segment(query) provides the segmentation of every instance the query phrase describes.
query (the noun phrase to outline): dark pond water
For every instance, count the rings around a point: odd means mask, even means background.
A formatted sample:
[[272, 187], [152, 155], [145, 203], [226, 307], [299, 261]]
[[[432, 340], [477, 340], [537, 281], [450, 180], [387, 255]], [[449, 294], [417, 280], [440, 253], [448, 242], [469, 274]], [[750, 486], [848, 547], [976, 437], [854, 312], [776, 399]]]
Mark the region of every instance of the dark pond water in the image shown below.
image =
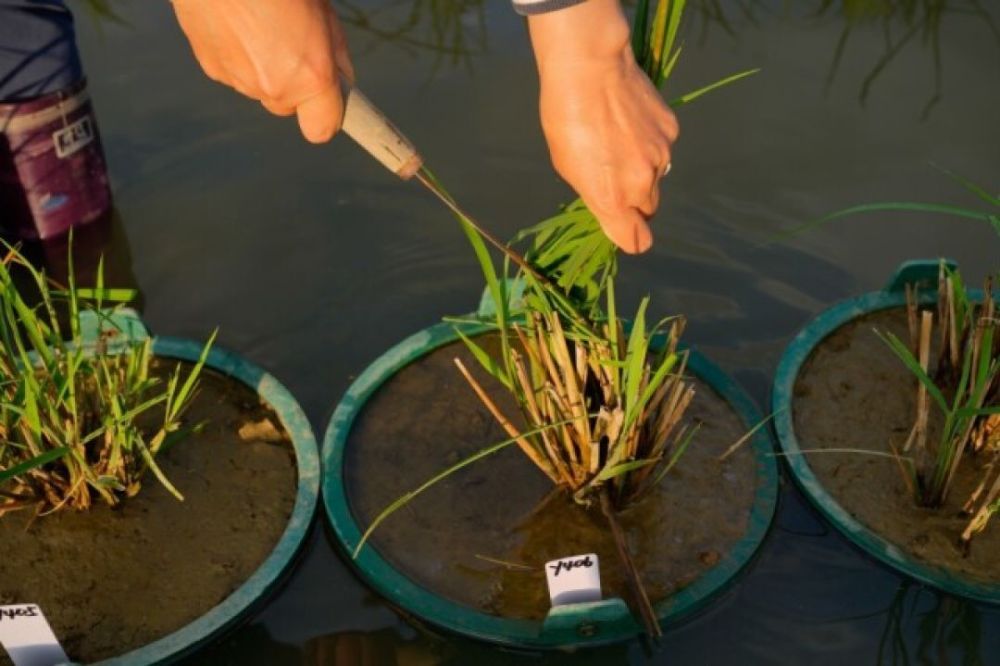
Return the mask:
[[[622, 261], [620, 290], [630, 303], [650, 292], [657, 313], [684, 311], [691, 321], [688, 337], [733, 372], [763, 405], [774, 366], [786, 341], [812, 316], [841, 297], [878, 287], [902, 259], [948, 254], [977, 279], [997, 263], [998, 245], [988, 229], [919, 215], [868, 216], [831, 225], [782, 243], [767, 243], [776, 233], [840, 207], [885, 198], [964, 203], [970, 199], [928, 163], [933, 161], [995, 188], [1000, 174], [1000, 14], [995, 3], [969, 0], [802, 2], [692, 2], [684, 55], [674, 85], [678, 93], [747, 66], [764, 68], [756, 78], [679, 111], [682, 127], [651, 254]], [[155, 331], [201, 338], [220, 325], [220, 341], [275, 373], [299, 397], [319, 433], [351, 378], [387, 347], [444, 315], [472, 309], [481, 283], [472, 255], [453, 220], [415, 186], [396, 182], [345, 139], [317, 149], [300, 140], [294, 123], [268, 117], [258, 106], [216, 86], [199, 73], [165, 2], [125, 2], [115, 5], [128, 25], [79, 19], [81, 41], [113, 177], [119, 217], [103, 245], [121, 281], [133, 280], [144, 291], [145, 315]], [[362, 86], [407, 131], [452, 191], [502, 237], [545, 216], [571, 195], [550, 170], [536, 115], [535, 74], [522, 24], [501, 0], [357, 0], [342, 5]], [[872, 562], [821, 521], [792, 486], [786, 483], [774, 529], [755, 564], [740, 584], [693, 621], [669, 628], [660, 648], [647, 657], [655, 664], [1000, 663], [1000, 612], [923, 590]], [[400, 618], [354, 577], [320, 523], [289, 582], [247, 623], [189, 662], [219, 664], [506, 664], [530, 659], [460, 640], [433, 637]], [[539, 663], [643, 663], [648, 655], [636, 643], [593, 653], [530, 657]]]

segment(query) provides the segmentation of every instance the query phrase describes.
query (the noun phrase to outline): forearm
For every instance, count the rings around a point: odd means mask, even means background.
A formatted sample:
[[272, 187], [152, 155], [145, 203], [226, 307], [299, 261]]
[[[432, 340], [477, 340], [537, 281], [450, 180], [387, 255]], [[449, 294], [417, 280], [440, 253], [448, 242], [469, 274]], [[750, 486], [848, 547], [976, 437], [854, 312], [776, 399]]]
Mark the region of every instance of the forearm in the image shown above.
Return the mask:
[[544, 72], [552, 65], [561, 66], [574, 63], [578, 66], [585, 66], [601, 60], [617, 58], [628, 52], [630, 44], [630, 28], [618, 0], [586, 0], [564, 9], [529, 15], [528, 23], [533, 48], [540, 71]]
[[613, 242], [629, 252], [641, 252], [648, 248], [653, 240], [647, 222], [659, 204], [658, 182], [670, 166], [670, 148], [677, 135], [677, 122], [651, 82], [636, 62], [631, 49], [629, 25], [618, 0], [587, 0], [562, 9], [528, 15], [529, 30], [539, 72], [541, 122], [555, 170], [577, 191]]

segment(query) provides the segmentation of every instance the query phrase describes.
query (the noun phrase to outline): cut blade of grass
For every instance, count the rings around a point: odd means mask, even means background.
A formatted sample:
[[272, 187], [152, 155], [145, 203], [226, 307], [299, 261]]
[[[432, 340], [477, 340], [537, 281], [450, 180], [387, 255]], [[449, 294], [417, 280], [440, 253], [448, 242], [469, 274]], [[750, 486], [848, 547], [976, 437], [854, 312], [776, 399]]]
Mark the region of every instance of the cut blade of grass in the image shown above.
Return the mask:
[[716, 460], [723, 461], [732, 455], [745, 444], [751, 440], [756, 433], [770, 422], [779, 414], [784, 412], [787, 408], [782, 408], [773, 412], [753, 426], [750, 430], [723, 452]]
[[711, 92], [736, 82], [754, 75], [760, 72], [761, 68], [752, 68], [728, 76], [702, 87], [674, 98], [669, 101], [669, 106], [676, 108], [690, 103]]
[[512, 437], [485, 448], [447, 468], [413, 490], [406, 493], [394, 501], [381, 512], [376, 517], [362, 535], [358, 543], [352, 552], [352, 559], [356, 559], [376, 529], [390, 516], [422, 493], [453, 474], [470, 465], [480, 460], [496, 453], [517, 442], [520, 436], [533, 436], [549, 428], [558, 427], [562, 423], [557, 423], [546, 427], [528, 431], [517, 437]]

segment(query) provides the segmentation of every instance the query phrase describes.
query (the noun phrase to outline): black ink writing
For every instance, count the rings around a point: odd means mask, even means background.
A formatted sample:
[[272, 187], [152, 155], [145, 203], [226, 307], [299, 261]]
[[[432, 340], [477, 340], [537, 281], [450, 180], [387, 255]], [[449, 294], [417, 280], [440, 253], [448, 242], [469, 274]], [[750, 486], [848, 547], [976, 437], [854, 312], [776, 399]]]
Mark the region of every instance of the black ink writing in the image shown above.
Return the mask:
[[38, 610], [37, 606], [22, 606], [24, 607], [10, 608], [0, 608], [0, 622], [7, 620], [13, 620], [22, 617], [38, 617]]
[[549, 566], [553, 569], [553, 576], [558, 576], [563, 571], [569, 571], [575, 568], [589, 568], [593, 566], [593, 562], [589, 555], [581, 559], [573, 560], [562, 560]]

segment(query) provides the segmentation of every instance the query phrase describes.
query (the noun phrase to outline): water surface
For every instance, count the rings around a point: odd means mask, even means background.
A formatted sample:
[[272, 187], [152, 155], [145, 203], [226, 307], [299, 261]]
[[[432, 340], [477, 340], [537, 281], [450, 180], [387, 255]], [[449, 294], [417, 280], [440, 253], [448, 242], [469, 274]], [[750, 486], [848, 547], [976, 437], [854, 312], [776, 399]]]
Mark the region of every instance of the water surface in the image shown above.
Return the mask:
[[[988, 229], [927, 216], [886, 214], [841, 221], [781, 243], [768, 243], [776, 234], [833, 210], [870, 200], [909, 199], [969, 204], [961, 190], [928, 164], [933, 161], [995, 188], [1000, 176], [1000, 46], [996, 5], [965, 0], [923, 2], [714, 2], [692, 4], [682, 59], [670, 93], [680, 93], [747, 66], [762, 67], [760, 75], [678, 111], [683, 130], [655, 226], [656, 244], [650, 254], [622, 261], [620, 291], [630, 307], [649, 292], [655, 313], [684, 312], [691, 322], [687, 337], [733, 372], [762, 405], [783, 344], [811, 317], [838, 299], [880, 286], [900, 260], [947, 254], [976, 279], [997, 263], [999, 245]], [[390, 345], [447, 314], [468, 311], [477, 302], [481, 281], [472, 254], [453, 220], [413, 184], [398, 183], [345, 138], [317, 148], [300, 141], [294, 122], [268, 117], [259, 106], [213, 84], [199, 72], [165, 2], [125, 2], [115, 5], [128, 25], [79, 19], [82, 46], [114, 183], [119, 216], [105, 245], [120, 275], [129, 275], [143, 289], [146, 318], [156, 332], [202, 338], [219, 325], [221, 342], [275, 373], [297, 395], [320, 435], [339, 396], [361, 370]], [[504, 1], [356, 0], [342, 7], [362, 88], [408, 133], [452, 191], [501, 237], [546, 216], [573, 196], [551, 171], [537, 119], [535, 74], [523, 26]], [[741, 583], [695, 619], [668, 631], [652, 662], [717, 664], [990, 663], [1000, 649], [1000, 612], [919, 588], [871, 561], [820, 520], [794, 488], [785, 483], [775, 526], [759, 557]], [[434, 637], [398, 615], [359, 582], [320, 523], [289, 583], [245, 624], [189, 663], [234, 664], [508, 664], [526, 658], [463, 640]], [[635, 643], [593, 653], [537, 657], [538, 663], [644, 663], [644, 647]], [[925, 7], [946, 7], [942, 15], [925, 21]]]

